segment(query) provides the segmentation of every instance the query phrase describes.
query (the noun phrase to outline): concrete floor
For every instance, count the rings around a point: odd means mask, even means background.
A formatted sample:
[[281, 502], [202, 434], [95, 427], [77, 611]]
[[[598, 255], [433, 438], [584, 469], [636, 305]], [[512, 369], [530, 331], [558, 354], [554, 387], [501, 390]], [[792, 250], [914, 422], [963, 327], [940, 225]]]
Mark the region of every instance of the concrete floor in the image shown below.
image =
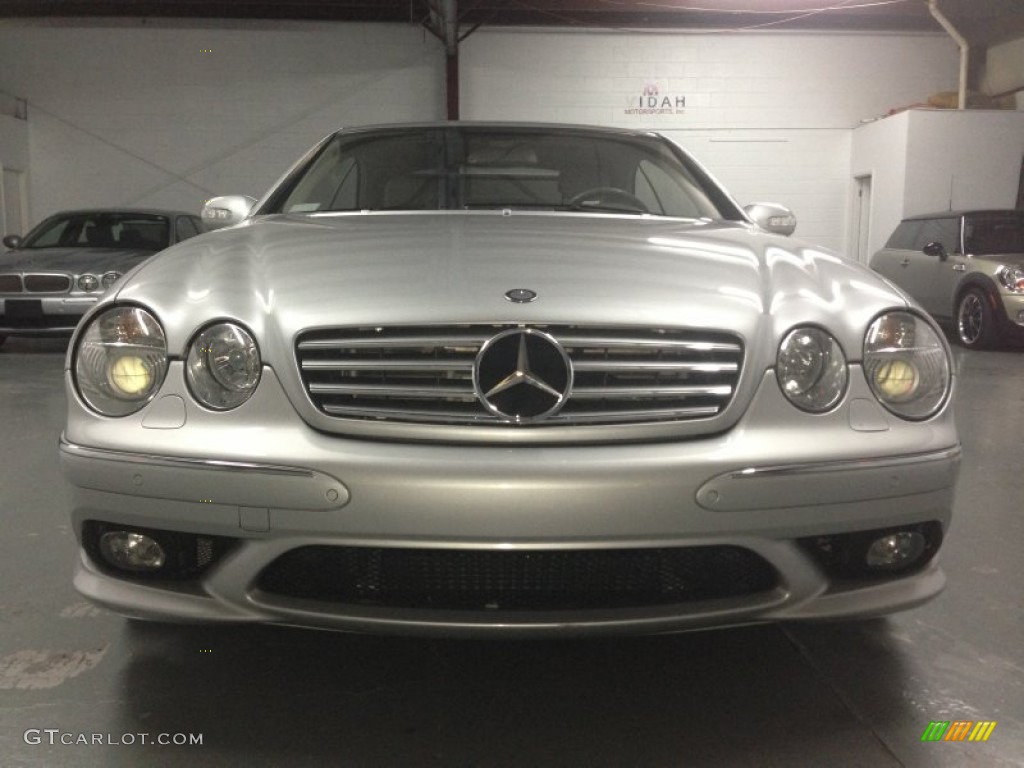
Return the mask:
[[[76, 551], [66, 518], [68, 494], [57, 467], [57, 440], [63, 420], [62, 341], [10, 339], [0, 351], [0, 763], [9, 766], [571, 766], [1024, 766], [1024, 523], [1020, 440], [1024, 432], [1024, 353], [956, 351], [962, 376], [957, 405], [965, 453], [954, 526], [940, 555], [950, 581], [945, 593], [927, 606], [888, 619], [850, 624], [763, 626], [671, 636], [590, 641], [484, 642], [375, 638], [271, 627], [215, 628], [134, 625], [83, 603], [69, 584]], [[931, 720], [997, 721], [987, 743], [920, 742]], [[201, 734], [202, 746], [145, 746], [137, 734]], [[113, 743], [63, 745], [59, 742], [94, 738]]]

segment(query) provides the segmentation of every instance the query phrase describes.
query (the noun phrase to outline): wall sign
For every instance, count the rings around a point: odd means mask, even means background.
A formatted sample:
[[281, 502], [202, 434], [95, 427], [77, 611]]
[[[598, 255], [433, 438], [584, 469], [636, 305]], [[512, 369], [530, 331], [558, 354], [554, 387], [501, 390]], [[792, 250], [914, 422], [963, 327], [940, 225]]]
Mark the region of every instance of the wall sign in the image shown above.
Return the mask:
[[686, 96], [679, 93], [663, 92], [657, 84], [650, 82], [644, 85], [640, 94], [631, 96], [625, 109], [625, 114], [636, 115], [676, 115], [685, 113], [686, 101]]

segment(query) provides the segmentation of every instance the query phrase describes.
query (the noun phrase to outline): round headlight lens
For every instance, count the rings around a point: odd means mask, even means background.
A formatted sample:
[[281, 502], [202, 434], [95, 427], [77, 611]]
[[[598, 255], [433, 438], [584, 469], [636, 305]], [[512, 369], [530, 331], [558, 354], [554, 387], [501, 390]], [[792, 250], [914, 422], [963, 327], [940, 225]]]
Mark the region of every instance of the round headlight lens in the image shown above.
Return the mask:
[[800, 327], [789, 332], [780, 345], [777, 357], [776, 370], [780, 386], [784, 394], [797, 407], [811, 412], [820, 413], [831, 409], [838, 403], [845, 391], [848, 377], [846, 359], [837, 341], [825, 331], [814, 327]]
[[1024, 268], [1013, 266], [1004, 266], [996, 273], [1000, 281], [1009, 291], [1015, 293], [1024, 293]]
[[925, 419], [935, 414], [945, 402], [951, 388], [951, 366], [948, 354], [938, 334], [925, 320], [911, 313], [899, 311], [882, 315], [871, 324], [865, 337], [864, 366], [869, 386], [883, 406], [900, 417], [915, 420]]
[[261, 372], [261, 360], [259, 350], [252, 336], [243, 328], [232, 323], [225, 322], [208, 327], [196, 336], [189, 348], [186, 371], [191, 392], [201, 403], [213, 409], [224, 410], [239, 406], [249, 398], [258, 384]]
[[77, 281], [77, 285], [80, 290], [86, 292], [94, 292], [99, 286], [99, 280], [94, 275], [86, 274], [80, 276]]
[[121, 273], [115, 271], [111, 271], [104, 274], [101, 279], [101, 284], [105, 291], [107, 289], [121, 277]]
[[166, 341], [162, 328], [150, 313], [138, 307], [121, 306], [109, 309], [94, 317], [79, 338], [75, 352], [75, 380], [81, 396], [89, 406], [101, 414], [109, 416], [123, 416], [136, 412], [154, 397], [162, 383], [167, 369]]

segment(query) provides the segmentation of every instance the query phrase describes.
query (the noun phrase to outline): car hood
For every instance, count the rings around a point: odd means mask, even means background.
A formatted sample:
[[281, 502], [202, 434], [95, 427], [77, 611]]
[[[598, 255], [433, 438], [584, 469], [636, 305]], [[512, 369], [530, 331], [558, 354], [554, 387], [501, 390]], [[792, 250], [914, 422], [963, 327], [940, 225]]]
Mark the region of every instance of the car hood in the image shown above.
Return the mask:
[[[142, 266], [110, 300], [135, 301], [151, 307], [164, 324], [172, 354], [180, 354], [198, 327], [218, 318], [233, 318], [248, 326], [260, 341], [265, 360], [291, 359], [295, 333], [314, 327], [467, 323], [514, 324], [591, 324], [605, 326], [689, 327], [732, 331], [773, 360], [779, 334], [798, 322], [823, 325], [835, 334], [851, 358], [858, 358], [866, 324], [882, 310], [907, 304], [905, 296], [865, 268], [794, 239], [765, 234], [748, 225], [635, 216], [486, 211], [414, 213], [370, 213], [261, 217], [174, 247]], [[517, 287], [537, 292], [535, 302], [514, 304], [504, 294]]]
[[138, 264], [141, 260], [153, 255], [153, 250], [100, 248], [87, 247], [77, 248], [60, 247], [56, 248], [12, 250], [0, 255], [0, 273], [21, 272], [57, 272], [73, 274], [92, 273], [101, 273], [111, 271], [125, 272]]

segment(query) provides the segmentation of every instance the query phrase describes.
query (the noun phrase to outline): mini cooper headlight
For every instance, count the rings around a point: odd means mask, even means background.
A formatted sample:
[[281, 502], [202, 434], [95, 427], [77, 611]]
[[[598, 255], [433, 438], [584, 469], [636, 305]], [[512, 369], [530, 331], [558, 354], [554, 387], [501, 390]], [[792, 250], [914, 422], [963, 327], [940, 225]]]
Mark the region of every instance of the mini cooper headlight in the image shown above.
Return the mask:
[[848, 377], [846, 359], [838, 342], [824, 330], [812, 327], [800, 327], [789, 332], [780, 345], [777, 357], [776, 370], [779, 383], [784, 394], [796, 407], [815, 413], [825, 412], [837, 404], [845, 391]]
[[138, 307], [120, 306], [106, 310], [94, 317], [79, 338], [75, 355], [74, 373], [76, 385], [82, 397], [91, 408], [106, 416], [123, 416], [136, 412], [154, 397], [162, 383], [167, 369], [166, 341], [162, 328], [150, 313]]
[[208, 327], [198, 334], [190, 345], [187, 362], [186, 373], [190, 390], [199, 402], [218, 411], [238, 407], [250, 397], [259, 382], [261, 371], [261, 360], [258, 348], [253, 338], [244, 328], [230, 322], [223, 322]]
[[1003, 266], [997, 271], [997, 275], [1003, 286], [1013, 293], [1024, 293], [1024, 268], [1013, 266]]
[[91, 292], [96, 291], [100, 284], [98, 279], [93, 274], [84, 274], [79, 277], [77, 281], [77, 285], [80, 290], [86, 292]]
[[911, 313], [899, 311], [885, 314], [876, 319], [867, 330], [864, 348], [864, 369], [870, 387], [883, 406], [900, 417], [913, 420], [922, 420], [934, 415], [945, 402], [951, 388], [951, 365], [946, 349], [938, 335], [926, 321]]

